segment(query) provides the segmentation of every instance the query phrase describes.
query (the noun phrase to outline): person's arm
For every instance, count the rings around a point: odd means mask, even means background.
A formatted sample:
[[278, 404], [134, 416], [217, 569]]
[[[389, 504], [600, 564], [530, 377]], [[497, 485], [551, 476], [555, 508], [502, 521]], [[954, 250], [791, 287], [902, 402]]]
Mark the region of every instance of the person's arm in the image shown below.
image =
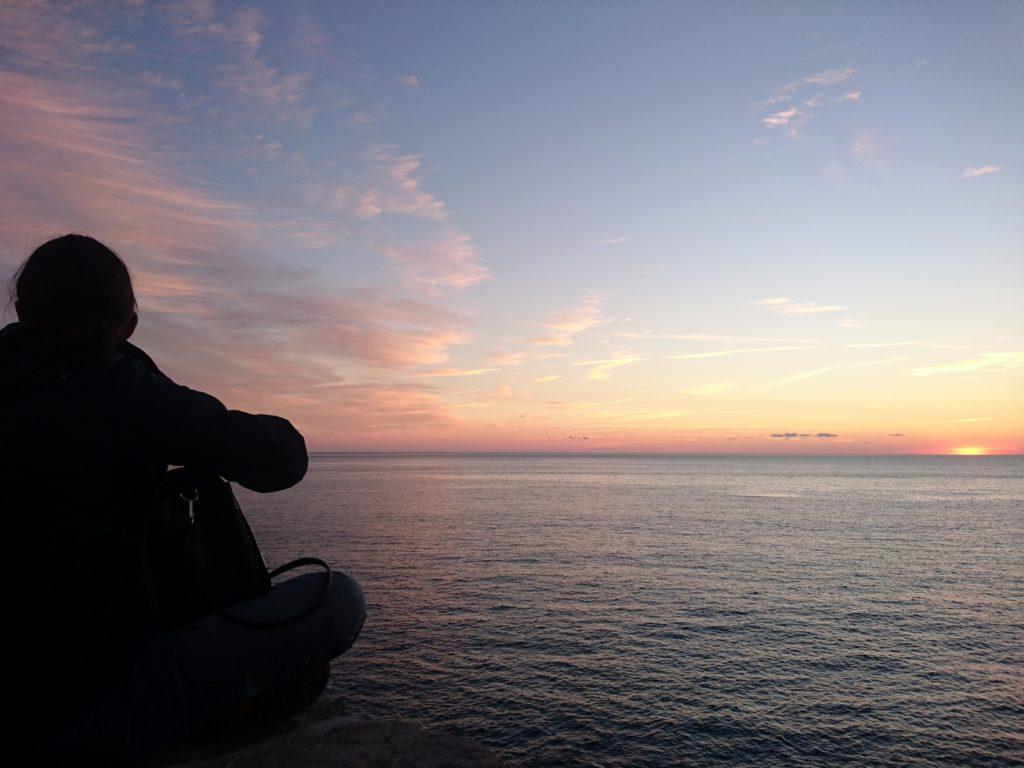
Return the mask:
[[123, 349], [110, 366], [104, 389], [112, 419], [118, 449], [144, 455], [157, 463], [198, 467], [210, 470], [251, 490], [266, 492], [287, 488], [299, 482], [307, 471], [308, 457], [303, 437], [286, 419], [267, 415], [256, 415], [228, 409], [214, 397], [176, 384], [160, 372], [144, 353], [133, 347]]

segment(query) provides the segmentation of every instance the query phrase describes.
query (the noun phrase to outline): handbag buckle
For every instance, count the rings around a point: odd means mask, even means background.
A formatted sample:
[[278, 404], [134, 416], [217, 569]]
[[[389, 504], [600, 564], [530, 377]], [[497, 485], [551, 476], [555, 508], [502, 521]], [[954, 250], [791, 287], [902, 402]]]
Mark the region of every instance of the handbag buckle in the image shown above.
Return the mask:
[[179, 491], [179, 497], [188, 504], [188, 517], [190, 525], [195, 523], [195, 510], [194, 505], [199, 497], [199, 492], [197, 488], [190, 489], [190, 495], [186, 495], [185, 491]]

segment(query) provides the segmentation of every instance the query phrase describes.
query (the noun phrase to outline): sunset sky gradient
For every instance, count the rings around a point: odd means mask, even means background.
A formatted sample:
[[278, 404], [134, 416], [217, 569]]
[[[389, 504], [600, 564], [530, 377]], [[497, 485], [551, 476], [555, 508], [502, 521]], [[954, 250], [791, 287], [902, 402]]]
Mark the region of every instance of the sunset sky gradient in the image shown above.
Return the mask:
[[314, 449], [1016, 454], [1024, 451], [1024, 132], [1024, 5], [1017, 3], [247, 3], [173, 2], [4, 2], [0, 46], [0, 252], [7, 275], [43, 240], [70, 230], [92, 234], [118, 251], [131, 267], [141, 300], [137, 340], [177, 382], [213, 393], [230, 406], [293, 419]]

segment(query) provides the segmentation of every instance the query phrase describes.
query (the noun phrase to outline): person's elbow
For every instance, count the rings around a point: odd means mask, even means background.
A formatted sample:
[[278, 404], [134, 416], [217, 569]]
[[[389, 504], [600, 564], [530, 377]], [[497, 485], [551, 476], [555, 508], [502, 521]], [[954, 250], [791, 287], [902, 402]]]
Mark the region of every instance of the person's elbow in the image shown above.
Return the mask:
[[268, 431], [273, 433], [267, 470], [249, 479], [249, 483], [243, 483], [252, 490], [260, 492], [270, 492], [284, 490], [298, 484], [304, 477], [308, 468], [308, 453], [304, 438], [287, 419], [279, 417], [262, 415], [259, 417], [267, 423]]

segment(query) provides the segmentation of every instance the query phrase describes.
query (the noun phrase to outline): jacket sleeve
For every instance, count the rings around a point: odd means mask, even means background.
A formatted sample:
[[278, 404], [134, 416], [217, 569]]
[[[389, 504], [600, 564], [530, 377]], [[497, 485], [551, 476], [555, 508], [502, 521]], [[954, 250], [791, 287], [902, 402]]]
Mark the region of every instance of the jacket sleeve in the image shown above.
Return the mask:
[[257, 415], [228, 409], [214, 397], [177, 384], [163, 374], [148, 360], [132, 354], [114, 355], [104, 386], [117, 449], [144, 455], [155, 463], [197, 467], [212, 471], [251, 490], [266, 492], [288, 488], [299, 482], [307, 471], [308, 457], [303, 437], [286, 419], [268, 415]]

